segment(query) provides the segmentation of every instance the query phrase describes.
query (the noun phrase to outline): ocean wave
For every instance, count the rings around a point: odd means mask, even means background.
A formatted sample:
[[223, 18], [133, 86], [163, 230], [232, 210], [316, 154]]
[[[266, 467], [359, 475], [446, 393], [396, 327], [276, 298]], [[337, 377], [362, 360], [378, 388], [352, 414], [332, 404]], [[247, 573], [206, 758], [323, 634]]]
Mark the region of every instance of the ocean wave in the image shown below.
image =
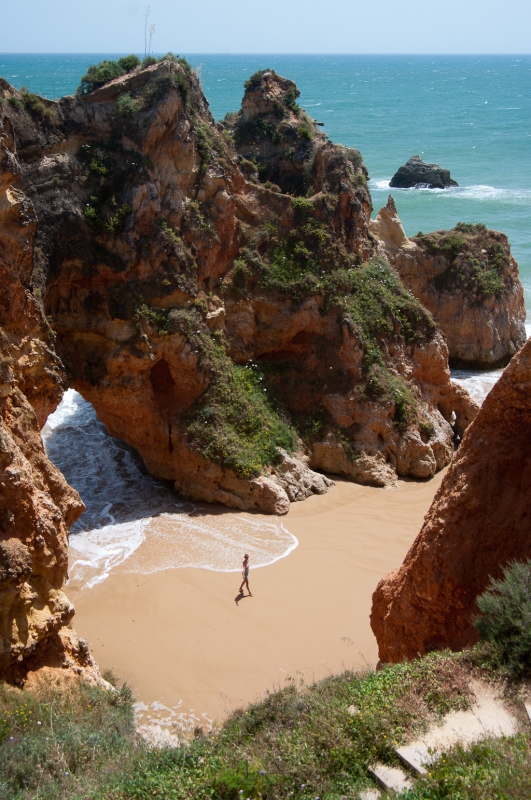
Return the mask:
[[225, 572], [240, 571], [243, 553], [249, 552], [253, 568], [269, 565], [289, 554], [299, 543], [277, 518], [229, 511], [182, 501], [171, 487], [149, 476], [137, 454], [123, 442], [112, 437], [98, 419], [92, 406], [70, 388], [55, 413], [51, 415], [41, 433], [49, 457], [78, 491], [86, 506], [86, 511], [72, 527], [70, 539], [70, 581], [87, 588], [95, 586], [116, 571], [149, 574], [160, 570], [192, 567]]
[[69, 582], [79, 583], [86, 588], [92, 588], [106, 579], [110, 573], [128, 559], [138, 549], [145, 539], [144, 530], [151, 521], [149, 518], [127, 523], [111, 525], [70, 536], [69, 544], [70, 550]]
[[523, 203], [527, 204], [531, 202], [531, 190], [517, 190], [497, 188], [486, 185], [477, 185], [454, 187], [442, 189], [424, 187], [412, 188], [402, 188], [390, 187], [390, 179], [370, 179], [369, 186], [372, 191], [389, 191], [401, 193], [421, 192], [461, 199], [465, 198], [480, 201], [491, 201], [517, 203]]
[[[484, 401], [487, 395], [499, 379], [503, 373], [505, 369], [487, 370], [477, 371], [479, 370], [452, 369], [451, 374], [452, 380], [466, 388], [470, 395], [475, 400], [481, 405]], [[531, 322], [525, 322], [526, 339], [531, 339]]]
[[268, 519], [250, 514], [228, 512], [217, 515], [206, 513], [203, 508], [199, 514], [163, 514], [151, 520], [144, 531], [144, 543], [120, 570], [129, 573], [150, 574], [164, 569], [197, 568], [220, 572], [240, 572], [243, 552], [250, 554], [252, 569], [268, 566], [285, 557], [297, 547], [298, 541], [277, 518]]
[[473, 399], [480, 405], [482, 405], [486, 397], [503, 373], [503, 369], [487, 371], [483, 371], [459, 369], [451, 369], [451, 379], [465, 388]]

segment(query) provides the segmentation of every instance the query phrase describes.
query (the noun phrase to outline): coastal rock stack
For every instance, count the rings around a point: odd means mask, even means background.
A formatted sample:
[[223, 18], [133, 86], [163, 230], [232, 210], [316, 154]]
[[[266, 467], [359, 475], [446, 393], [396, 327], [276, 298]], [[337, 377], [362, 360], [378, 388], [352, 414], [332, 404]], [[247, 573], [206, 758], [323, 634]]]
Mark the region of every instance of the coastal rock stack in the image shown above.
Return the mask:
[[527, 342], [513, 359], [486, 399], [476, 418], [468, 430], [426, 518], [423, 527], [401, 566], [380, 582], [373, 596], [371, 625], [377, 639], [381, 662], [396, 662], [417, 657], [433, 649], [448, 647], [456, 650], [477, 641], [477, 631], [471, 622], [478, 611], [475, 600], [493, 578], [502, 578], [502, 567], [512, 560], [525, 561], [531, 557], [531, 531], [529, 523], [529, 494], [531, 490], [529, 455], [531, 448], [531, 342]]
[[416, 188], [445, 189], [451, 187], [458, 187], [458, 183], [451, 178], [449, 170], [442, 168], [437, 164], [424, 162], [422, 158], [418, 155], [413, 155], [405, 165], [401, 166], [392, 178], [389, 184], [391, 188]]
[[398, 272], [403, 283], [432, 315], [446, 337], [451, 365], [478, 369], [505, 366], [526, 341], [525, 322], [526, 314], [523, 288], [518, 276], [518, 266], [512, 255], [507, 238], [503, 233], [486, 229], [485, 225], [460, 223], [450, 231], [441, 230], [407, 239], [392, 196], [370, 225], [370, 232], [381, 241], [385, 255]]

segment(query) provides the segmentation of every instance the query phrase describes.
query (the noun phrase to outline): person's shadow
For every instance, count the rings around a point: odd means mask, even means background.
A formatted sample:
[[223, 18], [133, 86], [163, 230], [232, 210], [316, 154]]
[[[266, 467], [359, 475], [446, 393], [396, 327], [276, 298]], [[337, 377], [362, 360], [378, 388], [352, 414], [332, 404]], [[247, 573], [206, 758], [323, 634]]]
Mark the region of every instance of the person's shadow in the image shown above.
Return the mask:
[[243, 591], [240, 591], [236, 597], [235, 598], [235, 602], [237, 606], [241, 600], [245, 598], [250, 597], [250, 595], [245, 595]]

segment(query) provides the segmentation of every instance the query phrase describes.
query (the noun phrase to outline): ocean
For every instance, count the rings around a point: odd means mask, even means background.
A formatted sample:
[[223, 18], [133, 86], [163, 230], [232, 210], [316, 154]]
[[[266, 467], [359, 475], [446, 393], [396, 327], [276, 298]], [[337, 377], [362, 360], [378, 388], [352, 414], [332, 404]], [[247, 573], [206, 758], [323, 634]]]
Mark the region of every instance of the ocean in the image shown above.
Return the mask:
[[[531, 300], [531, 56], [431, 56], [191, 55], [186, 56], [199, 71], [212, 113], [217, 120], [240, 107], [244, 81], [258, 69], [271, 68], [296, 82], [301, 92], [300, 104], [321, 123], [330, 140], [360, 149], [369, 172], [375, 214], [388, 200], [389, 182], [395, 171], [415, 153], [448, 169], [460, 188], [445, 190], [391, 190], [407, 235], [452, 227], [458, 222], [480, 222], [507, 234], [519, 266], [529, 315]], [[187, 566], [226, 570], [238, 569], [242, 551], [251, 551], [252, 563], [265, 565], [288, 554], [298, 543], [280, 521], [235, 514], [210, 514], [206, 508], [184, 503], [168, 488], [147, 475], [136, 453], [107, 434], [88, 403], [70, 389], [42, 433], [50, 456], [81, 495], [88, 509], [73, 529], [71, 577], [91, 587], [117, 569], [144, 572]], [[52, 98], [75, 92], [82, 74], [90, 64], [124, 54], [0, 54], [0, 75], [13, 84]], [[502, 372], [480, 373], [459, 372], [454, 375], [480, 401]], [[88, 455], [81, 465], [75, 458], [82, 441]]]

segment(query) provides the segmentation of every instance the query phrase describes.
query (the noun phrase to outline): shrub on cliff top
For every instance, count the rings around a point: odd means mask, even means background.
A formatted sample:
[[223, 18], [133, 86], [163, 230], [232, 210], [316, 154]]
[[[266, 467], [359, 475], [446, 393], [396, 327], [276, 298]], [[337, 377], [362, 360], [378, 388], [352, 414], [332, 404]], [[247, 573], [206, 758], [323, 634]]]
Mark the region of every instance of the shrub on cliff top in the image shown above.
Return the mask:
[[80, 85], [78, 88], [78, 94], [88, 94], [106, 83], [137, 68], [141, 63], [137, 56], [133, 55], [129, 55], [121, 58], [116, 61], [107, 59], [95, 65], [91, 65], [81, 79]]
[[477, 604], [482, 614], [473, 620], [482, 640], [489, 642], [492, 648], [495, 659], [501, 664], [506, 666], [511, 673], [518, 674], [531, 669], [531, 560], [524, 563], [512, 562], [503, 568], [503, 578], [498, 580], [492, 579], [485, 592], [477, 598]]

